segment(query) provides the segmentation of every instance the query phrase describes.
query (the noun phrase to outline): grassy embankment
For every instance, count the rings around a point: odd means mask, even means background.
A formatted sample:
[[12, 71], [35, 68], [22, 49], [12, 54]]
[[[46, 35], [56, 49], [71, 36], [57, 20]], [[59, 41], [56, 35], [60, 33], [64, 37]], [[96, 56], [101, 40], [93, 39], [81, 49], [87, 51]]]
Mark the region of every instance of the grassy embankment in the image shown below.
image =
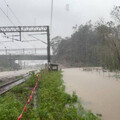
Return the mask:
[[[74, 93], [71, 95], [65, 92], [65, 87], [63, 83], [61, 71], [57, 72], [47, 72], [43, 74], [39, 82], [38, 96], [39, 98], [39, 115], [37, 110], [38, 110], [34, 105], [34, 100], [33, 98], [27, 108], [27, 111], [23, 113], [23, 115], [22, 120], [100, 120], [99, 118], [89, 111], [86, 111], [78, 101], [78, 99], [75, 93]], [[23, 109], [24, 106], [30, 94], [33, 87], [34, 87], [35, 83], [37, 80], [37, 79], [33, 72], [31, 76], [24, 84], [22, 84], [20, 85], [15, 87], [9, 92], [0, 98], [0, 120], [16, 120], [19, 115]], [[77, 106], [74, 104], [77, 104], [78, 107], [74, 107]], [[38, 116], [40, 115], [40, 119]]]

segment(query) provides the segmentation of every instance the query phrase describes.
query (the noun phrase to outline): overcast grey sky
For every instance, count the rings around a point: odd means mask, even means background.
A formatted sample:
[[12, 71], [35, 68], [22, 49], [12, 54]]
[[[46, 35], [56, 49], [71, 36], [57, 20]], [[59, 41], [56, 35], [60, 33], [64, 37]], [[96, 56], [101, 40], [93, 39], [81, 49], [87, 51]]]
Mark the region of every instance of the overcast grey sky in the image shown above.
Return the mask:
[[[72, 32], [72, 27], [77, 24], [78, 25], [83, 24], [90, 20], [94, 21], [93, 22], [93, 23], [101, 18], [105, 18], [105, 20], [107, 20], [111, 19], [110, 16], [110, 12], [112, 9], [114, 5], [120, 5], [120, 0], [54, 0], [53, 17], [53, 27], [52, 31], [53, 36], [57, 36], [58, 35], [63, 37], [70, 36]], [[49, 25], [50, 23], [51, 4], [51, 0], [5, 0], [12, 9], [23, 25]], [[15, 25], [20, 25], [16, 20], [7, 7], [4, 0], [0, 0], [0, 6], [12, 20], [13, 21]], [[8, 20], [4, 14], [0, 11], [0, 26], [12, 25]], [[66, 11], [66, 5], [69, 4], [69, 11]]]

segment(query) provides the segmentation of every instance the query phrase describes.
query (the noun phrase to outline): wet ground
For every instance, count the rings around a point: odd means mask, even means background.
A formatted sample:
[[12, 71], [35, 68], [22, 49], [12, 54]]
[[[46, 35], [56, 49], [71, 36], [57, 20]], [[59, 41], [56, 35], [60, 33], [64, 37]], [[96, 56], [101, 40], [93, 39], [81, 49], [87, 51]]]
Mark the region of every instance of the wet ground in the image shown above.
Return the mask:
[[9, 86], [5, 86], [2, 88], [0, 88], [0, 95], [6, 92], [15, 86], [21, 84], [22, 83], [27, 79], [25, 78], [24, 78], [20, 80], [8, 85]]
[[14, 71], [10, 71], [0, 72], [0, 78], [11, 77], [13, 77], [21, 75], [28, 73], [28, 72], [34, 70], [32, 69], [21, 69], [23, 70]]
[[0, 72], [0, 85], [4, 84], [8, 82], [16, 80], [16, 77], [19, 76], [24, 75], [30, 71], [36, 70], [34, 69], [21, 69], [23, 70], [13, 71], [8, 71]]
[[[0, 72], [0, 86], [4, 84], [4, 86], [7, 82], [7, 84], [12, 82], [16, 80], [16, 76], [19, 76], [24, 75], [24, 78], [25, 76], [25, 74], [29, 72], [30, 71], [34, 71], [32, 70], [37, 71], [34, 69], [21, 69], [23, 70], [14, 71], [10, 71]], [[1, 94], [7, 91], [17, 85], [20, 84], [26, 80], [26, 78], [21, 79], [23, 78], [20, 79], [22, 80], [20, 80], [8, 85], [9, 86], [6, 86], [0, 89], [0, 94]]]
[[103, 70], [93, 69], [95, 70], [88, 69], [88, 70], [80, 68], [70, 68], [68, 69], [63, 69], [63, 79], [65, 83], [66, 87], [66, 90], [68, 93], [72, 93], [72, 91], [76, 91], [76, 93], [82, 102], [85, 108], [91, 110], [92, 112], [102, 114], [102, 120], [120, 120], [120, 78], [118, 78], [112, 77], [116, 75], [116, 73], [106, 72], [101, 71]]

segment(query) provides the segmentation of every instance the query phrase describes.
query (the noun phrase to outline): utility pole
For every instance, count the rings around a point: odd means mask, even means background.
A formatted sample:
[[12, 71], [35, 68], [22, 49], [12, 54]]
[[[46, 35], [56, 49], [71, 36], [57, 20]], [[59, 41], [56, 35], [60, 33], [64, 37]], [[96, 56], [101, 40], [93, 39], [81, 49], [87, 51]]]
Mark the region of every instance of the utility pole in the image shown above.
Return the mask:
[[20, 42], [21, 40], [21, 27], [19, 25], [19, 30]]
[[47, 26], [47, 55], [48, 59], [48, 63], [49, 65], [51, 61], [50, 58], [51, 60], [50, 55], [50, 35], [49, 26]]
[[23, 47], [23, 56], [25, 52], [24, 48]]
[[36, 53], [36, 47], [35, 49], [35, 55]]
[[12, 66], [12, 57], [10, 53], [9, 57], [10, 65], [11, 71], [13, 67]]
[[7, 48], [5, 46], [5, 53], [7, 56]]
[[52, 31], [52, 26], [53, 14], [53, 2], [55, 1], [51, 0], [51, 17], [50, 21], [51, 33]]

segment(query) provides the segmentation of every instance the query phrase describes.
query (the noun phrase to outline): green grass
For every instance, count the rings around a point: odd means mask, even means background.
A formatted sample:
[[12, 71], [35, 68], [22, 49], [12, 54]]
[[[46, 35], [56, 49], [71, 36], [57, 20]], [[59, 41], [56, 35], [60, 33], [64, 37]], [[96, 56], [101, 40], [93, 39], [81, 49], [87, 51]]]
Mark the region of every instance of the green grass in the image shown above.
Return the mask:
[[[28, 106], [30, 106], [27, 108], [27, 112], [24, 112], [23, 115], [22, 120], [100, 120], [98, 117], [89, 111], [84, 110], [84, 109], [78, 100], [77, 96], [73, 91], [73, 94], [71, 95], [65, 92], [65, 87], [63, 83], [62, 76], [61, 72], [59, 71], [57, 72], [45, 72], [42, 76], [39, 82], [39, 88], [37, 93], [35, 93], [38, 94], [38, 98], [39, 107], [38, 109], [33, 107], [33, 98], [32, 100]], [[25, 83], [15, 87], [8, 93], [1, 97], [0, 98], [0, 120], [16, 120], [19, 115], [21, 112], [30, 94], [33, 87], [34, 87], [35, 83], [37, 80], [35, 75], [33, 74], [35, 73], [31, 73], [31, 76]], [[38, 110], [39, 108], [39, 116], [38, 113], [37, 109]]]
[[4, 82], [0, 81], [0, 85], [2, 85], [2, 83]]
[[15, 79], [21, 79], [25, 77], [22, 75], [18, 75], [20, 76], [16, 76]]

